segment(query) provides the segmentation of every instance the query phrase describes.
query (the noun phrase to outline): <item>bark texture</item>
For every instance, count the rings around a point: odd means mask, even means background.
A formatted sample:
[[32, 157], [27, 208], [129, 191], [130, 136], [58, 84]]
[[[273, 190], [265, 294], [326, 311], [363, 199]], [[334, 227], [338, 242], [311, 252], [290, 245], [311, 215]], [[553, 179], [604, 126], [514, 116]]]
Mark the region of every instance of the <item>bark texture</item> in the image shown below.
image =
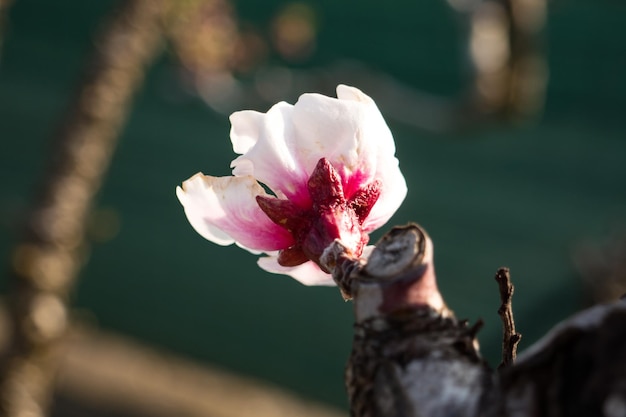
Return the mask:
[[[497, 371], [492, 371], [481, 358], [475, 338], [481, 323], [471, 327], [455, 318], [453, 313], [438, 300], [432, 261], [432, 245], [426, 233], [417, 224], [393, 229], [380, 241], [368, 261], [339, 262], [335, 278], [354, 300], [356, 320], [352, 352], [347, 366], [346, 383], [353, 417], [494, 417], [498, 416], [517, 417], [576, 417], [589, 416], [626, 417], [626, 301], [593, 307], [559, 324], [544, 338], [528, 349], [514, 362], [514, 343], [505, 338], [505, 362]], [[514, 328], [510, 299], [512, 289], [507, 270], [499, 269], [500, 287], [503, 295], [501, 311], [506, 335], [519, 337]]]
[[584, 311], [555, 327], [551, 332], [520, 356], [515, 366], [503, 370], [500, 376], [501, 393], [499, 397], [500, 410], [493, 415], [510, 416], [580, 417], [589, 416], [626, 417], [626, 302], [621, 301], [613, 304], [597, 306]]

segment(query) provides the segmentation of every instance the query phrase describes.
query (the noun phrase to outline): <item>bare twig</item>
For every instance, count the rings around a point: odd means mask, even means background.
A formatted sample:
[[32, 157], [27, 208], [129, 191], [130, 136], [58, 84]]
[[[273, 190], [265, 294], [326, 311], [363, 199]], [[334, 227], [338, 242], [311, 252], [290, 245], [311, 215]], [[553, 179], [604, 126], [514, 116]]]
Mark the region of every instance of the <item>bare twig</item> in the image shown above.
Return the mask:
[[93, 61], [72, 103], [55, 147], [51, 153], [51, 166], [44, 177], [40, 192], [30, 214], [24, 235], [13, 254], [12, 291], [10, 303], [13, 333], [11, 350], [3, 362], [0, 398], [2, 416], [42, 416], [46, 414], [62, 341], [68, 326], [68, 314], [67, 301], [81, 263], [81, 252], [84, 248], [85, 221], [109, 164], [112, 151], [134, 94], [141, 83], [145, 68], [152, 60], [159, 48], [161, 36], [160, 25], [166, 2], [150, 0], [122, 1], [120, 8], [101, 34]]
[[503, 326], [502, 361], [498, 369], [512, 365], [515, 361], [517, 352], [517, 346], [521, 339], [522, 335], [516, 332], [512, 308], [512, 296], [514, 292], [514, 287], [510, 279], [509, 268], [499, 268], [494, 279], [498, 282], [500, 295], [501, 303], [498, 313], [501, 318]]

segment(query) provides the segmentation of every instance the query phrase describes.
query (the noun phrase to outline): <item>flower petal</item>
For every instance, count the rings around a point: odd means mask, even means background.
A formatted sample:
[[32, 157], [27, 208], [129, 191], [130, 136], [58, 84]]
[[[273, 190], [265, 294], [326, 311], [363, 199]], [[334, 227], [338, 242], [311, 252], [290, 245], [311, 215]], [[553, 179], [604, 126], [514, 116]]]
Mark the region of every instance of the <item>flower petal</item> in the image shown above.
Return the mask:
[[259, 135], [259, 130], [262, 125], [262, 121], [265, 116], [263, 113], [248, 110], [234, 113], [230, 116], [231, 126], [230, 136], [234, 152], [238, 154], [243, 154], [249, 151], [257, 142]]
[[251, 177], [212, 177], [198, 173], [183, 183], [182, 187], [177, 187], [177, 195], [193, 228], [201, 235], [207, 239], [220, 245], [227, 245], [235, 243], [242, 247], [251, 251], [271, 251], [287, 248], [293, 244], [293, 238], [286, 230], [272, 222], [259, 207], [255, 199], [259, 195], [267, 195], [260, 185]]
[[386, 223], [397, 210], [405, 199], [407, 192], [407, 187], [405, 179], [399, 168], [398, 160], [394, 157], [390, 158], [380, 158], [377, 164], [375, 178], [381, 181], [381, 193], [376, 203], [370, 212], [363, 224], [364, 231], [368, 232], [377, 229]]
[[357, 88], [350, 86], [339, 84], [336, 89], [338, 99], [342, 100], [351, 101], [362, 102], [362, 103], [375, 106], [375, 102], [367, 95]]
[[[352, 190], [348, 185], [350, 177], [357, 173], [362, 179], [361, 185], [373, 177], [376, 158], [377, 145], [371, 143], [373, 138], [382, 139], [386, 136], [393, 142], [391, 134], [375, 106], [348, 100], [335, 99], [318, 94], [303, 94], [294, 107], [293, 116], [294, 129], [297, 134], [298, 145], [297, 152], [297, 159], [305, 168], [307, 175], [311, 173], [319, 160], [323, 157], [328, 159], [342, 177], [346, 198], [350, 198]], [[377, 123], [372, 123], [373, 118], [382, 121], [382, 126]]]
[[[371, 98], [356, 88], [340, 84], [337, 88], [337, 95], [339, 99], [362, 103], [369, 108], [369, 113], [364, 122], [371, 122], [370, 127], [362, 127], [366, 134], [361, 137], [364, 149], [373, 151], [376, 156], [373, 178], [381, 181], [381, 194], [363, 225], [365, 231], [371, 231], [383, 226], [397, 210], [406, 197], [407, 191], [406, 181], [399, 168], [399, 163], [395, 155], [395, 144], [392, 136], [379, 110]], [[360, 188], [359, 179], [355, 178], [358, 182], [353, 187]]]
[[[233, 113], [230, 118], [232, 124], [231, 137], [235, 151], [246, 151], [241, 156], [232, 161], [233, 175], [238, 176], [250, 175], [266, 185], [279, 195], [284, 195], [291, 199], [297, 200], [301, 197], [306, 201], [306, 183], [308, 176], [301, 165], [295, 158], [294, 148], [298, 146], [295, 142], [296, 135], [293, 130], [292, 114], [294, 106], [282, 102], [275, 105], [265, 114], [247, 111]], [[254, 134], [257, 139], [251, 147], [252, 141], [247, 135]]]
[[332, 286], [336, 285], [331, 275], [324, 272], [312, 261], [304, 262], [306, 263], [293, 267], [287, 267], [279, 265], [276, 256], [272, 255], [264, 257], [259, 257], [257, 264], [263, 269], [271, 273], [283, 274], [288, 275], [305, 285], [311, 286], [314, 285], [321, 285]]

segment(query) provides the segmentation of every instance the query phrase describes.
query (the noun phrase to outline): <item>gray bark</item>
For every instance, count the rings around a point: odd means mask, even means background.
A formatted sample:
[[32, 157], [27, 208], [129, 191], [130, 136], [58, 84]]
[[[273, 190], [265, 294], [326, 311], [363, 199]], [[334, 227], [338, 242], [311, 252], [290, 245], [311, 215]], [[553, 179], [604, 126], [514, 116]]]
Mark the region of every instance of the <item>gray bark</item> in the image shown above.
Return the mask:
[[346, 371], [346, 382], [351, 408], [351, 415], [357, 417], [487, 417], [504, 416], [517, 417], [544, 416], [548, 417], [585, 416], [626, 417], [626, 302], [622, 301], [586, 310], [558, 325], [543, 339], [528, 349], [514, 364], [491, 370], [481, 358], [475, 338], [481, 323], [471, 326], [455, 318], [453, 313], [441, 302], [434, 281], [434, 267], [432, 263], [432, 245], [426, 233], [417, 224], [395, 228], [380, 241], [368, 261], [338, 261], [335, 276], [344, 294], [354, 299], [356, 320], [353, 347]]

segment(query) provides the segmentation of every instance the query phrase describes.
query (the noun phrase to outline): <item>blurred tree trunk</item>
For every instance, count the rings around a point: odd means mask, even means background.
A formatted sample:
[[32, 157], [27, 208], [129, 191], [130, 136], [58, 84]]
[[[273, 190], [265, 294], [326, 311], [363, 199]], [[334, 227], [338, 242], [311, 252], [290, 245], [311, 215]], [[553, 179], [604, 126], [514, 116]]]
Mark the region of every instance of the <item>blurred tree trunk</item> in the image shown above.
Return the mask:
[[56, 368], [68, 322], [68, 298], [81, 265], [81, 254], [84, 249], [85, 224], [94, 197], [99, 189], [134, 95], [141, 85], [146, 67], [152, 62], [159, 49], [162, 37], [161, 22], [168, 2], [164, 0], [127, 0], [120, 2], [120, 6], [104, 27], [96, 43], [95, 53], [67, 113], [50, 154], [50, 165], [44, 177], [21, 239], [13, 254], [10, 306], [13, 330], [12, 346], [3, 364], [0, 406], [4, 416], [44, 416], [47, 412]]

